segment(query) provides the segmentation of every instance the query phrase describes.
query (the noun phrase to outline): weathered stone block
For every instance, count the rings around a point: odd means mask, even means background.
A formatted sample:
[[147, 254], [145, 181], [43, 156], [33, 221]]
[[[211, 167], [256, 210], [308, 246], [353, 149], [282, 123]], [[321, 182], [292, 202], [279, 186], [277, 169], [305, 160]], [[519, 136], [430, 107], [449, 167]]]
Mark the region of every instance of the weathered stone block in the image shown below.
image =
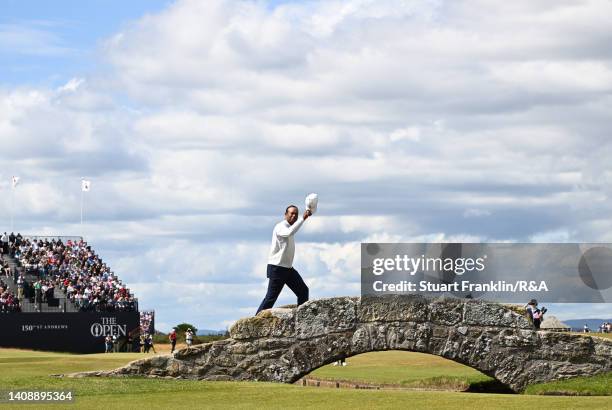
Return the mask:
[[428, 311], [429, 304], [427, 299], [420, 295], [387, 295], [379, 297], [374, 297], [362, 298], [358, 311], [358, 321], [362, 323], [373, 322], [407, 321], [414, 322], [425, 322], [428, 318], [429, 309]]
[[465, 305], [463, 320], [466, 325], [488, 326], [533, 329], [533, 327], [526, 318], [521, 316], [514, 312], [498, 304], [494, 303], [478, 301], [467, 301]]
[[294, 326], [295, 322], [294, 313], [294, 309], [277, 308], [262, 311], [255, 317], [244, 318], [237, 321], [230, 329], [230, 337], [236, 340], [244, 340], [268, 337], [286, 337], [294, 335]]
[[305, 339], [337, 332], [342, 332], [355, 329], [357, 321], [356, 319], [357, 313], [358, 298], [330, 298], [310, 301], [298, 307], [295, 314], [295, 328], [297, 339]]
[[455, 325], [462, 321], [463, 317], [464, 304], [461, 300], [453, 298], [440, 298], [433, 301], [429, 304], [429, 321], [435, 324], [446, 325]]

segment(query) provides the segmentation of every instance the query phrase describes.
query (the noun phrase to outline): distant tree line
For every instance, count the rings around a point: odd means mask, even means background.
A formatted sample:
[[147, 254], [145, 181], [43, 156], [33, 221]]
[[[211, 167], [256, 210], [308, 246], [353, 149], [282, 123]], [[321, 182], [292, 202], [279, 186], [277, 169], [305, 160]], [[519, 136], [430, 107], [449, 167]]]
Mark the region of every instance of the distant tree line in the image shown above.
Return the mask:
[[[212, 335], [196, 336], [197, 328], [189, 323], [182, 323], [175, 326], [177, 337], [177, 343], [185, 343], [185, 333], [187, 329], [191, 328], [194, 334], [193, 339], [193, 344], [201, 344], [224, 339], [229, 338], [229, 332], [225, 330], [225, 333], [221, 335]], [[170, 343], [169, 338], [167, 333], [156, 331], [153, 336], [154, 344], [161, 344]]]

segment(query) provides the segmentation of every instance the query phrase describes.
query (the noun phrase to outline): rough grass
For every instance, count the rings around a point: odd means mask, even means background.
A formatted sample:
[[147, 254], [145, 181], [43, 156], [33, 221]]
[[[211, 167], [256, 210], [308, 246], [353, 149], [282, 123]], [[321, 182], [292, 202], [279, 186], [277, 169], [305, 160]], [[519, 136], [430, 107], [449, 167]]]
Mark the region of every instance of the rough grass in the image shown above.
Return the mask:
[[508, 409], [532, 407], [542, 409], [573, 409], [580, 408], [597, 409], [610, 408], [612, 403], [609, 397], [565, 397], [530, 395], [481, 394], [447, 392], [372, 390], [310, 388], [284, 384], [245, 382], [206, 382], [135, 378], [90, 378], [80, 379], [51, 377], [52, 374], [101, 369], [115, 368], [137, 358], [142, 358], [145, 354], [110, 354], [78, 355], [29, 351], [12, 349], [0, 349], [0, 390], [15, 389], [73, 390], [76, 399], [74, 404], [43, 405], [39, 404], [23, 405], [0, 404], [0, 408], [33, 409], [49, 408], [90, 409], [111, 409], [224, 408], [308, 409], [313, 408], [356, 409], [387, 408], [421, 408], [428, 409], [485, 408]]
[[[555, 395], [595, 395], [601, 396], [605, 395], [612, 396], [612, 372], [590, 377], [579, 377], [561, 381], [552, 382], [529, 386], [524, 393], [528, 394]], [[610, 398], [610, 408], [612, 408], [612, 398]]]

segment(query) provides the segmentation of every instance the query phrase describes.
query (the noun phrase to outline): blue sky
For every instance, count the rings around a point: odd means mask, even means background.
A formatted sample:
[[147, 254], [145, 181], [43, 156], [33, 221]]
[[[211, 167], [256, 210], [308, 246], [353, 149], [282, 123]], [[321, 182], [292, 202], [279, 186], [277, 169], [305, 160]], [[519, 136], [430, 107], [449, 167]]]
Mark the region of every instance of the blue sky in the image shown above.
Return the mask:
[[85, 2], [73, 0], [62, 0], [50, 2], [35, 0], [18, 1], [14, 0], [4, 0], [0, 12], [0, 32], [2, 33], [0, 45], [0, 58], [10, 63], [4, 66], [3, 84], [16, 85], [26, 84], [56, 86], [70, 78], [95, 71], [99, 60], [96, 53], [100, 41], [116, 32], [124, 25], [143, 16], [147, 13], [153, 13], [166, 7], [171, 1], [139, 0], [120, 3], [100, 0], [94, 0]]
[[[9, 215], [9, 177], [17, 174], [23, 179], [15, 194], [15, 229], [30, 234], [83, 234], [140, 298], [142, 306], [156, 309], [161, 329], [187, 320], [202, 328], [222, 328], [255, 310], [266, 289], [265, 266], [270, 230], [288, 203], [301, 203], [308, 192], [319, 192], [322, 210], [299, 233], [296, 263], [315, 297], [359, 294], [359, 242], [364, 241], [463, 241], [612, 242], [610, 109], [612, 85], [609, 45], [612, 33], [606, 18], [612, 6], [606, 1], [537, 4], [528, 0], [493, 6], [487, 2], [403, 1], [246, 2], [181, 0], [171, 1], [5, 1], [0, 12], [0, 139], [3, 149], [0, 158], [0, 212]], [[559, 317], [612, 316], [610, 305], [554, 306]], [[79, 227], [79, 181], [84, 175], [93, 181], [86, 199], [86, 225]], [[279, 303], [293, 303], [293, 295], [285, 291]]]

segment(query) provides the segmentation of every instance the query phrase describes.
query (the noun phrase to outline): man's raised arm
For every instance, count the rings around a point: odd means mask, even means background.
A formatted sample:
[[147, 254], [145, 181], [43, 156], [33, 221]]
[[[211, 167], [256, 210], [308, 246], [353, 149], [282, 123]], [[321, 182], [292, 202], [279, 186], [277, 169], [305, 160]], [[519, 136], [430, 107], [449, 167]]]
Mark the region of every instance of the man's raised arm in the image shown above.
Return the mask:
[[281, 237], [288, 237], [295, 234], [300, 228], [305, 220], [309, 218], [308, 217], [312, 215], [312, 213], [308, 210], [307, 209], [304, 213], [303, 218], [298, 219], [294, 224], [289, 226], [290, 227], [280, 227], [276, 232], [277, 235]]

